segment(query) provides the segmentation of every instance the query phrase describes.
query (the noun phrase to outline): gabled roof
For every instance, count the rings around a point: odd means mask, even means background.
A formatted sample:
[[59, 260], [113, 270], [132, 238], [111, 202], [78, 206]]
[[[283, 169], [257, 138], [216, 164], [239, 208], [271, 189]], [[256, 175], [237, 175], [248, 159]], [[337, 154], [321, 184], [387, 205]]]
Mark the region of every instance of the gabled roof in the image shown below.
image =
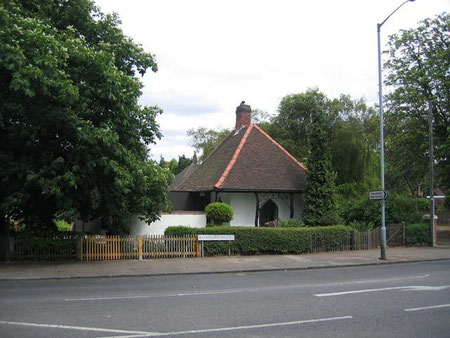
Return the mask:
[[304, 191], [306, 180], [305, 166], [299, 162], [274, 140], [255, 124], [231, 132], [204, 161], [201, 165], [189, 167], [177, 176], [170, 189], [172, 191], [184, 191], [188, 192], [221, 190], [226, 191], [248, 191], [297, 192]]

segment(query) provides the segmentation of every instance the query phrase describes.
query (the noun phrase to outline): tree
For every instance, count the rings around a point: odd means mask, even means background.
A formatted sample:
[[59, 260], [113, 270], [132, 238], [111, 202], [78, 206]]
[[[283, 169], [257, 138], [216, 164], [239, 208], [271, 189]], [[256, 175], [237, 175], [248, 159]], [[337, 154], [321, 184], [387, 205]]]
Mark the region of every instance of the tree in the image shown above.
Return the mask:
[[217, 146], [217, 145], [229, 135], [230, 131], [231, 130], [218, 128], [219, 129], [208, 129], [204, 127], [200, 127], [196, 129], [188, 129], [187, 134], [191, 139], [191, 145], [195, 148], [196, 152], [201, 152], [200, 160], [204, 160]]
[[367, 107], [364, 99], [353, 100], [349, 95], [342, 95], [338, 98], [331, 100], [317, 89], [309, 89], [306, 93], [292, 94], [284, 97], [280, 103], [277, 116], [269, 123], [263, 123], [261, 127], [291, 153], [295, 157], [303, 162], [307, 162], [311, 152], [312, 114], [319, 106], [324, 116], [323, 127], [331, 140], [330, 145], [331, 160], [333, 171], [337, 173], [336, 184], [347, 184], [355, 185], [358, 190], [364, 192], [378, 184], [378, 174], [376, 170], [378, 166], [378, 155], [376, 151], [378, 144], [378, 118], [374, 109]]
[[389, 175], [402, 180], [413, 193], [421, 190], [427, 186], [428, 166], [429, 161], [428, 106], [431, 102], [434, 124], [434, 134], [436, 170], [436, 183], [447, 185], [450, 180], [450, 50], [450, 17], [449, 13], [443, 13], [435, 18], [423, 20], [417, 28], [408, 30], [403, 30], [399, 33], [391, 36], [388, 44], [389, 50], [389, 58], [384, 66], [388, 73], [386, 83], [391, 87], [391, 91], [386, 97], [386, 150], [388, 170]]
[[142, 86], [136, 74], [144, 75], [147, 69], [158, 70], [154, 58], [124, 34], [119, 27], [120, 22], [115, 15], [103, 15], [91, 0], [52, 1], [26, 0], [11, 0], [0, 4], [0, 119], [0, 228], [4, 234], [8, 232], [7, 217], [26, 224], [27, 229], [54, 229], [54, 218], [70, 220], [79, 219], [85, 221], [98, 218], [110, 233], [127, 232], [127, 221], [132, 211], [141, 211], [148, 222], [158, 219], [160, 208], [168, 204], [166, 190], [172, 175], [153, 163], [148, 157], [148, 147], [161, 137], [155, 118], [162, 111], [157, 107], [140, 107], [137, 102]]
[[337, 216], [335, 194], [335, 180], [336, 174], [333, 172], [331, 164], [330, 139], [330, 126], [326, 118], [327, 98], [318, 91], [310, 92], [303, 94], [299, 94], [298, 97], [303, 96], [302, 100], [307, 105], [298, 107], [307, 112], [310, 120], [308, 128], [308, 142], [310, 153], [307, 163], [307, 183], [304, 202], [304, 224], [311, 226], [320, 226], [336, 224], [337, 220]]

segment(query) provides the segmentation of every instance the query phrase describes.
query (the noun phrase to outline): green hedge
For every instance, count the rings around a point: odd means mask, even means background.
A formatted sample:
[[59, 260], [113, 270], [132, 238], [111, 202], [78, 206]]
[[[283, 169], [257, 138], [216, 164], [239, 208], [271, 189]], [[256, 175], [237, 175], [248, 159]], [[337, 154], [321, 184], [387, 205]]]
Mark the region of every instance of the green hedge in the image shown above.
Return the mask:
[[407, 245], [415, 245], [426, 244], [429, 242], [430, 228], [429, 224], [421, 223], [417, 223], [415, 224], [411, 224], [406, 226], [406, 236], [405, 241]]
[[232, 252], [246, 255], [261, 254], [284, 254], [291, 253], [296, 254], [308, 252], [312, 247], [312, 242], [326, 250], [331, 250], [337, 246], [341, 245], [351, 231], [349, 227], [338, 225], [339, 226], [315, 227], [266, 228], [244, 227], [235, 227], [225, 226], [204, 228], [170, 227], [166, 229], [165, 234], [170, 235], [201, 234], [221, 234], [226, 235], [231, 234], [235, 234], [235, 241], [231, 242], [205, 242], [205, 248], [209, 255], [227, 254], [230, 249]]
[[[397, 223], [415, 224], [420, 222], [423, 212], [427, 211], [429, 206], [429, 201], [422, 198], [417, 198], [401, 195], [391, 195], [386, 202], [386, 223], [390, 224]], [[381, 226], [380, 201], [369, 200], [366, 195], [361, 198], [340, 206], [340, 213], [347, 225], [354, 221], [367, 224], [371, 223], [376, 227]]]
[[77, 241], [80, 233], [69, 231], [64, 232], [60, 232], [38, 233], [32, 232], [16, 233], [14, 237], [16, 247], [20, 248], [20, 252], [14, 252], [12, 258], [15, 259], [41, 260], [66, 259], [76, 259]]

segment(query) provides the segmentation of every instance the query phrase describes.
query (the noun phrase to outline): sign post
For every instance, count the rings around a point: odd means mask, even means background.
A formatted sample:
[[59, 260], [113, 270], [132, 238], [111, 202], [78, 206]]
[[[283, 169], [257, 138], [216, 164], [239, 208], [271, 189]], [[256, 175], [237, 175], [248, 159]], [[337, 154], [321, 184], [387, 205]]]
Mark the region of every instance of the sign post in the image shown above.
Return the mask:
[[379, 259], [385, 260], [386, 258], [386, 246], [387, 248], [386, 237], [385, 216], [384, 210], [385, 200], [388, 199], [389, 195], [387, 191], [383, 190], [376, 190], [378, 191], [373, 191], [369, 192], [369, 199], [372, 200], [381, 200], [382, 202], [382, 222], [380, 231], [381, 247], [381, 258]]
[[[198, 241], [201, 241], [202, 243], [202, 252], [201, 257], [204, 257], [204, 242], [207, 241], [234, 241], [235, 239], [235, 235], [198, 235]], [[229, 256], [231, 256], [231, 250], [229, 247]]]

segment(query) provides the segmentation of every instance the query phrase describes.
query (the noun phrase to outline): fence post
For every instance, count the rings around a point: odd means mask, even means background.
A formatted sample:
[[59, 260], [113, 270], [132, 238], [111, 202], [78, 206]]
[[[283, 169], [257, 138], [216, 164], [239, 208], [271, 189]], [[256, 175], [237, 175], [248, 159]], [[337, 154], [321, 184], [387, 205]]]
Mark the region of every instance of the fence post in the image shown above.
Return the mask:
[[78, 236], [77, 238], [76, 249], [76, 257], [78, 260], [82, 260], [82, 236]]
[[10, 236], [8, 240], [9, 240], [9, 255], [8, 260], [13, 260], [15, 255], [14, 256], [15, 250], [15, 238], [14, 236]]
[[406, 227], [405, 222], [400, 223], [402, 224], [402, 245], [405, 245], [406, 241]]
[[198, 240], [198, 235], [193, 235], [195, 236], [196, 250], [196, 257], [201, 257], [201, 247]]
[[143, 239], [142, 235], [140, 236], [139, 237], [139, 260], [143, 260]]
[[350, 249], [350, 250], [354, 251], [352, 250], [356, 250], [355, 235], [355, 231], [351, 231]]

